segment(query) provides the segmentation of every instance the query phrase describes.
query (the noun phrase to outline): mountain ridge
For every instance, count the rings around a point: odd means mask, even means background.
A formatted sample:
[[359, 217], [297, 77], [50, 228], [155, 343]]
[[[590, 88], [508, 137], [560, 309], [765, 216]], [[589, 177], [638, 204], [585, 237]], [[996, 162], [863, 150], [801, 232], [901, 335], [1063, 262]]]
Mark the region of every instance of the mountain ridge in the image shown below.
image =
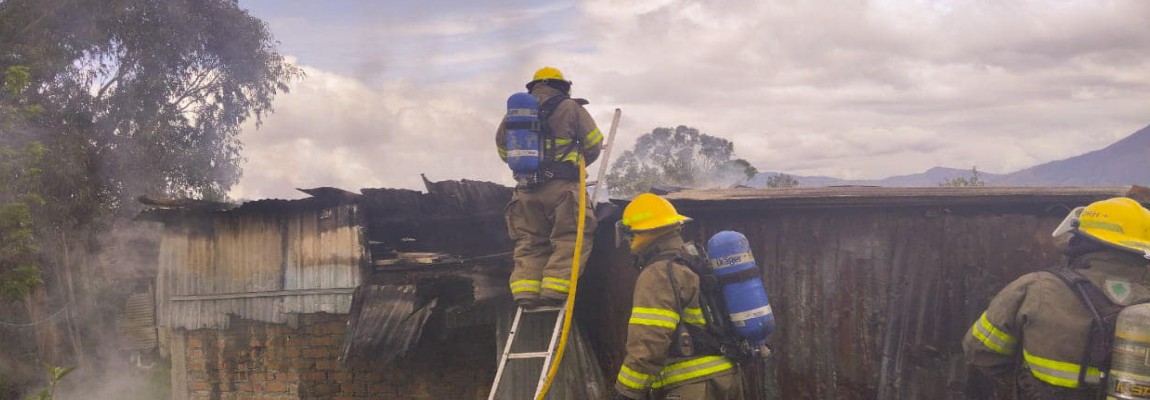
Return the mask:
[[[991, 186], [1105, 186], [1150, 185], [1150, 124], [1122, 139], [1103, 148], [1072, 157], [1044, 163], [1006, 174], [998, 174], [979, 171], [979, 179]], [[866, 186], [911, 187], [937, 186], [956, 178], [970, 178], [973, 170], [944, 167], [933, 167], [923, 172], [871, 180], [856, 180], [819, 176], [806, 176], [787, 174], [797, 178], [800, 187], [837, 186]], [[780, 172], [762, 172], [747, 182], [747, 186], [766, 187], [767, 179]]]

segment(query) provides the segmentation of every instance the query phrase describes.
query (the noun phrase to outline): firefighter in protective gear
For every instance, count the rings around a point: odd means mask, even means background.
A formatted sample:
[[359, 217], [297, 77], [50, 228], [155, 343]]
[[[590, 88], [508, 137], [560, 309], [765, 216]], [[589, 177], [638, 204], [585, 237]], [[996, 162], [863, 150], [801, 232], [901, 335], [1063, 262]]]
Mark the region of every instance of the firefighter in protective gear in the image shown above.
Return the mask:
[[[579, 197], [588, 195], [579, 191], [578, 157], [583, 157], [586, 165], [593, 163], [600, 154], [603, 137], [596, 124], [580, 102], [569, 98], [571, 83], [555, 68], [545, 67], [537, 71], [527, 86], [529, 91], [548, 112], [544, 121], [541, 113], [543, 157], [537, 179], [529, 183], [520, 183], [506, 209], [506, 221], [509, 234], [516, 243], [514, 250], [514, 266], [509, 283], [515, 301], [522, 306], [530, 307], [562, 304], [569, 292], [578, 220]], [[591, 251], [595, 224], [592, 202], [587, 200], [581, 261], [585, 263]], [[502, 123], [497, 128], [496, 141], [499, 157], [507, 161], [506, 132]]]
[[616, 379], [616, 398], [643, 399], [650, 393], [657, 399], [743, 400], [742, 382], [735, 363], [720, 354], [685, 354], [672, 348], [678, 345], [676, 332], [680, 324], [706, 325], [700, 306], [700, 278], [686, 266], [675, 260], [673, 255], [685, 251], [686, 244], [681, 236], [682, 224], [691, 220], [679, 214], [667, 200], [651, 193], [644, 193], [634, 198], [624, 211], [618, 230], [629, 236], [630, 248], [641, 270], [634, 288], [632, 313], [629, 319], [625, 358]]
[[[1010, 283], [993, 298], [984, 313], [975, 321], [963, 339], [963, 347], [969, 364], [973, 367], [971, 382], [984, 382], [980, 387], [968, 387], [976, 397], [996, 393], [1001, 398], [1042, 399], [1096, 399], [1107, 366], [1090, 357], [1090, 332], [1094, 317], [1074, 289], [1050, 271], [1028, 273]], [[1105, 298], [1118, 307], [1150, 301], [1150, 212], [1133, 200], [1124, 196], [1096, 202], [1072, 212], [1053, 234], [1072, 234], [1063, 250], [1068, 258], [1068, 267], [1084, 277], [1105, 294]]]

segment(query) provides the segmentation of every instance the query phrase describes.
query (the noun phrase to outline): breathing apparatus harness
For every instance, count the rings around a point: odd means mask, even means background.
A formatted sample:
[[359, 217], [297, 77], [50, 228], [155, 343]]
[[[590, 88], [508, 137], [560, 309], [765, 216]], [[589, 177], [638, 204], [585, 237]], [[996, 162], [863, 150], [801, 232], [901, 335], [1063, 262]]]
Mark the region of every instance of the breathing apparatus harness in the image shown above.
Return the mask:
[[682, 248], [663, 252], [654, 256], [648, 265], [665, 264], [678, 311], [684, 309], [672, 268], [673, 263], [682, 264], [699, 277], [700, 285], [699, 305], [705, 322], [704, 327], [680, 321], [676, 327], [668, 354], [673, 357], [692, 357], [706, 355], [723, 355], [740, 364], [755, 357], [754, 351], [736, 333], [726, 315], [726, 305], [721, 292], [723, 285], [732, 278], [719, 277], [709, 268], [707, 257], [701, 248], [693, 243], [687, 243]]
[[564, 92], [551, 97], [541, 104], [538, 111], [538, 121], [532, 121], [531, 125], [522, 126], [507, 124], [504, 129], [528, 129], [539, 133], [540, 139], [541, 155], [539, 167], [535, 172], [516, 172], [514, 176], [518, 187], [526, 189], [535, 189], [554, 179], [561, 179], [571, 181], [578, 181], [580, 172], [575, 164], [561, 161], [582, 145], [582, 138], [574, 134], [569, 144], [558, 154], [555, 135], [549, 125], [549, 119], [559, 104], [566, 100], [571, 99], [581, 105], [590, 104], [587, 100], [579, 98], [572, 99]]

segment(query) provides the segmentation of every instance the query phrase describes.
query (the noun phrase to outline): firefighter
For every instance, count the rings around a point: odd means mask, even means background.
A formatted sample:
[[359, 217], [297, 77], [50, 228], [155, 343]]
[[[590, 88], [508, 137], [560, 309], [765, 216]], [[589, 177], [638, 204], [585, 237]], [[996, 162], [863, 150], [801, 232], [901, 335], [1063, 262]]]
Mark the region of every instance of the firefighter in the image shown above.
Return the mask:
[[[513, 255], [514, 267], [509, 282], [513, 298], [523, 308], [563, 304], [569, 292], [577, 229], [579, 196], [588, 196], [580, 191], [578, 157], [583, 157], [586, 166], [593, 163], [600, 154], [603, 137], [590, 115], [582, 106], [585, 102], [570, 98], [571, 84], [557, 68], [545, 67], [538, 70], [526, 85], [528, 92], [539, 100], [543, 149], [540, 170], [528, 179], [519, 179], [512, 199], [506, 208], [506, 219], [509, 235], [516, 242]], [[585, 262], [591, 251], [595, 222], [591, 201], [587, 200], [581, 262]], [[502, 123], [497, 128], [496, 142], [500, 158], [507, 160], [506, 132]]]
[[699, 326], [706, 324], [700, 308], [700, 281], [698, 276], [673, 256], [685, 251], [686, 244], [681, 236], [682, 224], [691, 219], [677, 213], [676, 209], [663, 198], [647, 192], [634, 198], [624, 210], [620, 230], [629, 236], [630, 248], [640, 272], [634, 289], [632, 314], [629, 320], [625, 358], [616, 379], [614, 399], [646, 399], [649, 393], [654, 399], [699, 400], [741, 400], [743, 396], [741, 378], [734, 362], [715, 351], [680, 351], [681, 336], [685, 331], [680, 324], [692, 324]]
[[[1091, 326], [1098, 324], [1094, 315], [1110, 306], [1118, 308], [1150, 300], [1150, 213], [1133, 199], [1117, 197], [1090, 204], [1071, 213], [1055, 233], [1058, 237], [1065, 232], [1071, 235], [1063, 248], [1068, 260], [1067, 270], [1082, 278], [1073, 288], [1062, 272], [1043, 271], [1026, 274], [1009, 284], [997, 294], [964, 337], [963, 346], [968, 363], [974, 368], [969, 378], [968, 393], [973, 397], [988, 397], [993, 393], [999, 398], [1042, 399], [1093, 399], [1098, 397], [1109, 359], [1110, 345], [1112, 331], [1091, 335]], [[1089, 291], [1095, 291], [1098, 301], [1085, 300]]]

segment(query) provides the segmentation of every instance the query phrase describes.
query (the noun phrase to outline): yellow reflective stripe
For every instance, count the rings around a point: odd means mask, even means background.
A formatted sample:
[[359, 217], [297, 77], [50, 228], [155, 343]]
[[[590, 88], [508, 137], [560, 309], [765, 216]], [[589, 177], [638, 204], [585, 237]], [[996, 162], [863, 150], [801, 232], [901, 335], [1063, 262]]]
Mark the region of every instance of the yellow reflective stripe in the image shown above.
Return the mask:
[[[566, 162], [568, 161], [573, 162], [577, 161], [578, 152], [572, 151], [565, 154], [556, 154], [553, 156], [555, 161]], [[572, 143], [572, 139], [568, 138], [559, 137], [554, 139], [554, 143], [556, 148], [565, 148]], [[550, 142], [549, 141], [545, 147], [548, 149], [551, 149]]]
[[540, 281], [536, 280], [520, 280], [509, 283], [512, 293], [531, 292], [537, 293], [540, 292]]
[[623, 365], [616, 380], [621, 383], [626, 387], [638, 390], [643, 390], [650, 386], [654, 378], [652, 375], [640, 373], [624, 365]]
[[565, 279], [549, 277], [544, 277], [542, 283], [542, 288], [546, 289], [550, 289], [559, 292], [564, 293], [568, 293], [570, 289], [570, 281]]
[[680, 319], [679, 314], [671, 310], [655, 308], [637, 307], [633, 307], [632, 314], [629, 323], [636, 325], [644, 325], [668, 328], [669, 329], [675, 329]]
[[641, 212], [643, 213], [638, 213], [628, 218], [623, 218], [622, 223], [626, 226], [632, 226], [637, 223], [651, 218], [654, 215], [650, 212]]
[[595, 146], [603, 140], [603, 136], [599, 129], [597, 128], [591, 132], [586, 135], [584, 141], [584, 149], [589, 149]]
[[506, 158], [507, 152], [508, 154], [507, 150], [501, 147], [499, 149], [498, 147], [498, 152], [501, 157]]
[[1119, 233], [1125, 233], [1123, 227], [1120, 225], [1112, 223], [1097, 221], [1084, 220], [1079, 220], [1079, 229], [1097, 229]]
[[688, 307], [684, 309], [682, 319], [683, 321], [691, 324], [700, 325], [706, 325], [706, 321], [703, 316], [701, 308], [694, 308]]
[[992, 324], [987, 318], [986, 312], [984, 312], [972, 328], [973, 335], [986, 347], [1000, 354], [1006, 355], [1013, 354], [1017, 340], [1012, 336], [1001, 330]]
[[[1038, 379], [1055, 386], [1070, 388], [1077, 388], [1080, 366], [1075, 363], [1053, 360], [1035, 356], [1024, 349], [1023, 353], [1025, 361], [1032, 374]], [[1086, 373], [1085, 379], [1087, 383], [1095, 384], [1101, 382], [1101, 372], [1097, 368], [1089, 367]]]
[[723, 356], [714, 355], [716, 356], [705, 356], [666, 366], [660, 374], [660, 379], [653, 384], [653, 388], [660, 388], [680, 382], [699, 377], [705, 376], [734, 368], [733, 364]]

